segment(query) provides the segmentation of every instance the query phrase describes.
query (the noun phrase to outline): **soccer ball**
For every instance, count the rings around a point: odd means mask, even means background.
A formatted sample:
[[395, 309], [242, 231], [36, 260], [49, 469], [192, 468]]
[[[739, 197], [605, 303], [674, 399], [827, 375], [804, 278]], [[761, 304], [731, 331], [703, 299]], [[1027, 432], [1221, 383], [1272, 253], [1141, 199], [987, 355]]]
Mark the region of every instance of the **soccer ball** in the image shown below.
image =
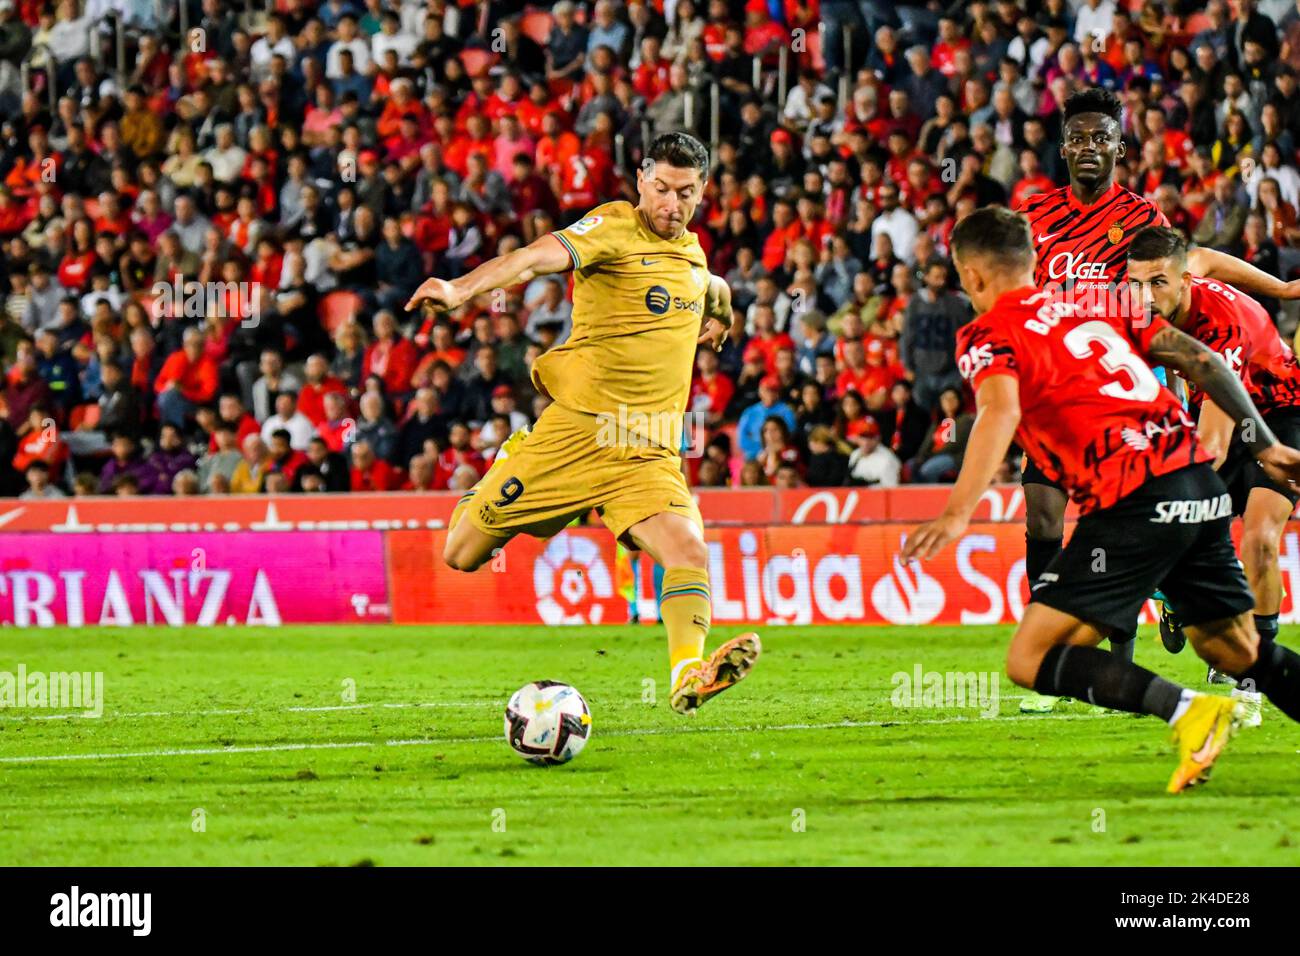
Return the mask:
[[504, 728], [506, 739], [517, 754], [531, 762], [545, 765], [566, 763], [579, 755], [591, 735], [591, 717], [586, 701], [573, 686], [554, 681], [543, 680], [527, 684], [512, 695], [505, 709]]

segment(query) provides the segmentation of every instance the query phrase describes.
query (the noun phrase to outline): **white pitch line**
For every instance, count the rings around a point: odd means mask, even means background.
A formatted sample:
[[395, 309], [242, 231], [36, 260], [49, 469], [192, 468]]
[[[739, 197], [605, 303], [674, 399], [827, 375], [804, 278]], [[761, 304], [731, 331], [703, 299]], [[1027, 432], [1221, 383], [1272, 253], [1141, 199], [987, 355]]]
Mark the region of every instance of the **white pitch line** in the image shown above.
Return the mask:
[[0, 720], [15, 721], [46, 721], [80, 719], [169, 718], [174, 717], [229, 716], [269, 713], [319, 713], [362, 710], [377, 707], [392, 709], [414, 708], [475, 707], [504, 706], [496, 701], [471, 702], [457, 701], [453, 702], [426, 702], [334, 705], [328, 706], [308, 707], [223, 709], [217, 710], [177, 712], [154, 711], [142, 712], [107, 713], [98, 718], [91, 718], [84, 712], [78, 712], [42, 715], [0, 715]]
[[[490, 707], [499, 708], [504, 706], [503, 701], [458, 701], [370, 703], [308, 707], [219, 709], [212, 710], [172, 712], [164, 711], [107, 713], [94, 718], [82, 711], [53, 714], [0, 714], [0, 721], [51, 721], [81, 719], [120, 719], [226, 716], [241, 716], [253, 714], [349, 712], [379, 707], [387, 709], [484, 708]], [[1029, 695], [1000, 695], [1000, 699], [1012, 701], [1023, 699]], [[823, 697], [801, 698], [806, 704], [829, 700]]]
[[[0, 757], [0, 764], [10, 764], [86, 760], [101, 760], [306, 751], [376, 747], [429, 746], [498, 742], [503, 738], [495, 736], [409, 739], [403, 740], [329, 742], [177, 749], [110, 753], [60, 754]], [[599, 735], [603, 737], [630, 737], [678, 734], [778, 732], [864, 728], [894, 726], [943, 725], [961, 723], [977, 724], [1000, 720], [1029, 721], [1038, 722], [1050, 720], [1093, 720], [1113, 718], [1112, 714], [1050, 714], [1046, 715], [1010, 715], [1004, 718], [955, 717], [926, 720], [896, 720], [848, 721], [821, 723], [799, 723], [765, 726], [678, 728], [648, 728], [610, 731]]]

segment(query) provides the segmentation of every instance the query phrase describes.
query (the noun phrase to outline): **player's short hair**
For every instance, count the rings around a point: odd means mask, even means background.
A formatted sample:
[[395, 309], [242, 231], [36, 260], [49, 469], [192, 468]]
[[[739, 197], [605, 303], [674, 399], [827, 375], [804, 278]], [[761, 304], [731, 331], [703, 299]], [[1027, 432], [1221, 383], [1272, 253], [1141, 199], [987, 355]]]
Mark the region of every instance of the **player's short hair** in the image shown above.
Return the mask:
[[1121, 123], [1122, 111], [1122, 103], [1114, 93], [1104, 88], [1094, 87], [1077, 91], [1068, 97], [1063, 108], [1063, 122], [1067, 122], [1075, 116], [1086, 114], [1095, 113], [1110, 117], [1117, 123]]
[[707, 179], [709, 168], [709, 153], [703, 143], [689, 134], [682, 132], [671, 132], [660, 135], [653, 142], [645, 157], [656, 163], [662, 162], [677, 168], [694, 168], [699, 172], [701, 179]]
[[1176, 262], [1185, 262], [1188, 250], [1188, 243], [1181, 233], [1171, 228], [1162, 226], [1150, 226], [1139, 231], [1130, 242], [1128, 256], [1129, 260], [1144, 262], [1165, 258], [1172, 258]]
[[1000, 205], [994, 205], [975, 210], [961, 220], [953, 229], [950, 239], [950, 246], [954, 255], [966, 259], [973, 257], [986, 257], [1010, 269], [1024, 269], [1033, 262], [1034, 250], [1029, 222], [1025, 217]]

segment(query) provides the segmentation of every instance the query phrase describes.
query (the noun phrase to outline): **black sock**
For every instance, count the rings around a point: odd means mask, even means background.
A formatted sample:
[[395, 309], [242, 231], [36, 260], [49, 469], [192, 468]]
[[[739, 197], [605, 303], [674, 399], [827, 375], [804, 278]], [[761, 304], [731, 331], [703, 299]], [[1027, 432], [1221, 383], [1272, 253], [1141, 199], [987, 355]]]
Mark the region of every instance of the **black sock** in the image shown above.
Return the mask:
[[1136, 643], [1136, 630], [1123, 633], [1113, 633], [1110, 637], [1110, 653], [1114, 656], [1129, 663], [1133, 663]]
[[1033, 688], [1040, 694], [1073, 697], [1103, 707], [1158, 716], [1167, 721], [1171, 719], [1181, 698], [1183, 688], [1166, 680], [1147, 670], [1094, 647], [1063, 645], [1055, 645], [1044, 656]]
[[1032, 538], [1027, 532], [1026, 537], [1026, 575], [1031, 587], [1046, 569], [1051, 561], [1062, 548], [1063, 538], [1047, 539]]
[[1288, 716], [1300, 722], [1300, 656], [1282, 645], [1271, 642], [1261, 642], [1258, 660], [1251, 668], [1239, 676], [1239, 686], [1261, 692]]
[[1261, 655], [1265, 644], [1274, 642], [1278, 636], [1279, 628], [1279, 613], [1268, 615], [1254, 615], [1254, 623], [1260, 638], [1261, 646]]

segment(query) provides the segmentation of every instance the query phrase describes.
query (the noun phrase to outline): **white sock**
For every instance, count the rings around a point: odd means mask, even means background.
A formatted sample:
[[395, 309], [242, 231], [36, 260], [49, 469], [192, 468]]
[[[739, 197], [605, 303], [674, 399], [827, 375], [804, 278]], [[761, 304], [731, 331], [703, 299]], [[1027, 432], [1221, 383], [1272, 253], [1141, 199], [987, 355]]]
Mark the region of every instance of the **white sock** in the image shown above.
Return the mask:
[[1199, 696], [1197, 692], [1184, 688], [1181, 693], [1179, 702], [1177, 705], [1173, 714], [1169, 719], [1168, 723], [1172, 726], [1185, 714], [1194, 698]]

